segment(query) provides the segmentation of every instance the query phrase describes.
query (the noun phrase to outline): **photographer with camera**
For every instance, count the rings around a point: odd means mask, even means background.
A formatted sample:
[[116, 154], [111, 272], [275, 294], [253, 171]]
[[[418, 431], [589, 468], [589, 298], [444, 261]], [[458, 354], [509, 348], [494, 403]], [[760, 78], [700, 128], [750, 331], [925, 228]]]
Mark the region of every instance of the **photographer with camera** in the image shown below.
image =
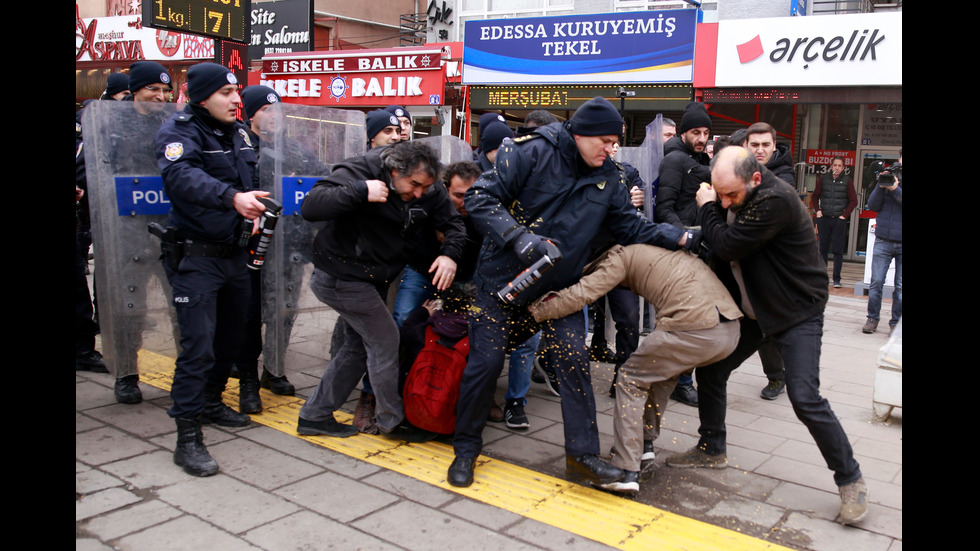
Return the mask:
[[889, 331], [893, 330], [902, 314], [902, 152], [900, 149], [898, 161], [886, 169], [878, 173], [875, 186], [868, 199], [866, 208], [877, 212], [874, 247], [872, 257], [871, 284], [869, 289], [868, 318], [861, 331], [866, 334], [875, 333], [878, 324], [883, 288], [890, 263], [894, 258], [895, 264], [891, 318], [889, 322]]
[[831, 172], [825, 174], [818, 180], [811, 198], [811, 208], [815, 209], [819, 249], [825, 263], [829, 260], [829, 252], [834, 252], [833, 284], [834, 288], [841, 288], [841, 274], [847, 231], [847, 221], [857, 204], [857, 196], [849, 177], [844, 173], [844, 158], [835, 156], [831, 162]]

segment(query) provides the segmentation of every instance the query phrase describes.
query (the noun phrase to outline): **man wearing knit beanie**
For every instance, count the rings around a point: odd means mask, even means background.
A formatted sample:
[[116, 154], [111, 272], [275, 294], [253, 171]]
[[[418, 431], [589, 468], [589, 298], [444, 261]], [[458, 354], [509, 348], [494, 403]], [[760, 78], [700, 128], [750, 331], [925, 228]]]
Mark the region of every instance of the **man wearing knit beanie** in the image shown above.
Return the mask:
[[413, 137], [413, 124], [409, 112], [403, 106], [397, 105], [390, 105], [383, 110], [396, 116], [399, 122], [400, 130], [400, 140], [411, 140]]
[[368, 139], [368, 149], [392, 144], [401, 140], [400, 127], [398, 117], [384, 110], [375, 110], [368, 113], [365, 120], [365, 126]]
[[[577, 282], [592, 252], [590, 242], [605, 231], [621, 244], [648, 243], [669, 249], [696, 244], [699, 236], [668, 225], [652, 223], [636, 215], [625, 186], [620, 185], [620, 172], [609, 157], [622, 132], [623, 120], [609, 101], [598, 96], [582, 105], [567, 123], [542, 126], [533, 133], [501, 144], [497, 152], [495, 170], [485, 172], [465, 194], [465, 208], [492, 245], [484, 247], [477, 269], [480, 288], [473, 308], [482, 314], [471, 320], [470, 337], [471, 350], [460, 388], [454, 444], [455, 459], [448, 469], [448, 482], [461, 488], [473, 484], [475, 461], [482, 449], [482, 430], [493, 402], [493, 392], [508, 349], [541, 331], [548, 352], [542, 360], [552, 368], [561, 398], [567, 476], [611, 489], [626, 473], [599, 458], [599, 440], [586, 341], [587, 326], [581, 313], [537, 323], [526, 307], [532, 300]], [[541, 273], [537, 280], [506, 300], [497, 295], [519, 274], [546, 255], [561, 267]]]
[[177, 313], [181, 350], [177, 358], [171, 392], [172, 406], [168, 412], [177, 424], [177, 441], [173, 461], [193, 476], [210, 476], [218, 472], [218, 465], [204, 447], [201, 425], [213, 423], [223, 426], [248, 426], [251, 418], [226, 406], [221, 399], [229, 374], [242, 344], [250, 286], [246, 262], [248, 254], [239, 237], [266, 208], [258, 199], [269, 194], [258, 190], [257, 159], [252, 138], [236, 117], [241, 104], [237, 80], [230, 70], [215, 63], [200, 63], [187, 70], [189, 104], [163, 124], [156, 136], [156, 154], [166, 194], [172, 203], [167, 225], [176, 228], [176, 249], [164, 256], [164, 265]]
[[508, 138], [513, 139], [514, 133], [507, 124], [497, 122], [493, 122], [487, 126], [481, 135], [480, 142], [479, 164], [482, 171], [492, 170], [498, 149], [503, 141]]
[[121, 100], [125, 97], [131, 94], [129, 87], [129, 77], [124, 73], [113, 73], [108, 76], [106, 88], [100, 99], [107, 100]]
[[163, 103], [168, 101], [172, 90], [172, 78], [164, 66], [154, 61], [139, 61], [130, 65], [129, 80], [129, 88], [132, 94], [128, 99], [138, 102], [152, 102]]
[[268, 111], [268, 106], [281, 102], [281, 97], [275, 90], [270, 87], [262, 85], [253, 85], [245, 88], [241, 94], [243, 109], [248, 119], [253, 133], [259, 136], [266, 132], [271, 131], [271, 122], [266, 115]]
[[[703, 103], [690, 102], [685, 109], [680, 124], [677, 128], [678, 134], [664, 143], [664, 158], [661, 163], [655, 213], [656, 219], [679, 228], [695, 226], [697, 213], [695, 195], [702, 182], [711, 183], [710, 158], [705, 151], [710, 134], [712, 122]], [[670, 398], [693, 407], [698, 405], [698, 397], [691, 374], [687, 372], [681, 375]]]

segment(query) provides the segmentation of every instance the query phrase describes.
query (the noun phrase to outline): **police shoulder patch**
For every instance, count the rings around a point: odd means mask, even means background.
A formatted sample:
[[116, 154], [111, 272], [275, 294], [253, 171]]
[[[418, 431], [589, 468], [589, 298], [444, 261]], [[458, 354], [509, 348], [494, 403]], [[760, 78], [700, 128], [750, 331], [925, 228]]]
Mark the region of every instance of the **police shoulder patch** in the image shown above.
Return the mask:
[[243, 128], [239, 128], [238, 130], [240, 135], [242, 136], [243, 140], [247, 146], [252, 147], [252, 144], [249, 136], [247, 131]]
[[165, 156], [168, 160], [172, 161], [176, 161], [182, 156], [183, 152], [183, 144], [180, 142], [172, 142], [165, 147]]

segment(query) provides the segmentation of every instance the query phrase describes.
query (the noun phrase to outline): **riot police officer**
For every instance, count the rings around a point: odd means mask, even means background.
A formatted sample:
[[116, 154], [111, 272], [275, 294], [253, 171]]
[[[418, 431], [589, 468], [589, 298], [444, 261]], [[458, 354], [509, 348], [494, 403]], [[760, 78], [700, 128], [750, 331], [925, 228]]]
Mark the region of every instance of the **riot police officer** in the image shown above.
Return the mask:
[[165, 244], [165, 267], [178, 317], [181, 351], [177, 359], [171, 393], [173, 405], [168, 414], [176, 420], [179, 435], [173, 461], [194, 476], [211, 476], [219, 469], [204, 447], [200, 424], [214, 422], [222, 426], [247, 426], [250, 422], [248, 415], [237, 412], [222, 403], [221, 397], [232, 365], [243, 340], [249, 288], [246, 249], [240, 245], [240, 235], [251, 232], [252, 222], [266, 209], [258, 199], [269, 193], [257, 190], [257, 158], [250, 135], [236, 117], [241, 104], [236, 76], [222, 65], [203, 62], [187, 70], [189, 103], [160, 128], [156, 137], [157, 160], [171, 207], [168, 224], [176, 229], [174, 242]]

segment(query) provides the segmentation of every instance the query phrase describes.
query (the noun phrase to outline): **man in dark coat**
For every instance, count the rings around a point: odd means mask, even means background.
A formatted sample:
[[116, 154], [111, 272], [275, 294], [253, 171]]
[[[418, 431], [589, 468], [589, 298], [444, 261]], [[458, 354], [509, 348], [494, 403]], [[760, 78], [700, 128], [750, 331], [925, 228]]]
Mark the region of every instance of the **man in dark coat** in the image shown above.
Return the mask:
[[669, 466], [680, 468], [727, 468], [726, 391], [729, 374], [756, 351], [764, 335], [772, 338], [779, 347], [785, 363], [787, 392], [797, 417], [806, 425], [833, 475], [841, 495], [840, 521], [848, 525], [863, 519], [868, 510], [868, 489], [847, 437], [826, 399], [819, 394], [819, 365], [824, 314], [828, 296], [826, 269], [818, 253], [809, 214], [792, 187], [778, 179], [743, 148], [727, 147], [712, 160], [712, 186], [704, 186], [697, 194], [701, 227], [721, 271], [731, 273], [721, 276], [746, 315], [742, 320], [739, 343], [732, 355], [717, 363], [696, 369], [699, 386], [700, 441], [694, 448], [666, 459]]

